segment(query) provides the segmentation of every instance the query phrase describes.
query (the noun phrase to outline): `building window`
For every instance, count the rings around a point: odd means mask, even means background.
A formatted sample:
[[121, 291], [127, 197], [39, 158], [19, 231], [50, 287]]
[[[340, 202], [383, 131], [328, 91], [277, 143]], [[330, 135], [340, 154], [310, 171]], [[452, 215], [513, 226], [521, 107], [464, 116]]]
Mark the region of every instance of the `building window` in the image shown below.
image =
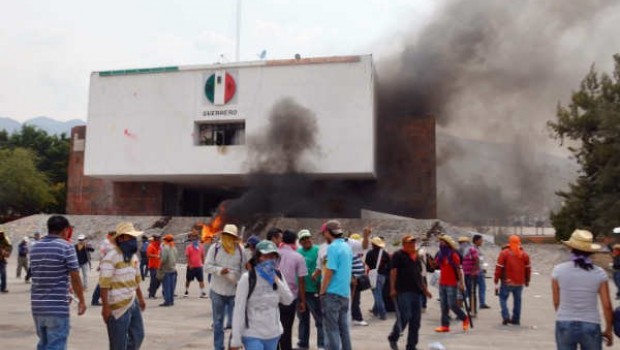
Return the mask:
[[245, 145], [245, 122], [241, 122], [223, 122], [213, 123], [197, 122], [196, 124], [197, 136], [196, 145], [207, 146]]

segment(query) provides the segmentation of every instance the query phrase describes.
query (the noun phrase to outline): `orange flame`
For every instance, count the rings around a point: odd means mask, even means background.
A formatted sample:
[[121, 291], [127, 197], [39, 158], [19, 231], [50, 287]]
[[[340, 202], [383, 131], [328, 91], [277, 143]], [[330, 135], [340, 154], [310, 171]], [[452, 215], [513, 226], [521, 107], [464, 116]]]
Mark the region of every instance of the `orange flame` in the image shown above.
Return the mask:
[[203, 224], [202, 233], [202, 242], [208, 244], [212, 243], [217, 233], [221, 231], [224, 225], [224, 218], [225, 208], [223, 202], [218, 208], [216, 215], [212, 219], [209, 224]]

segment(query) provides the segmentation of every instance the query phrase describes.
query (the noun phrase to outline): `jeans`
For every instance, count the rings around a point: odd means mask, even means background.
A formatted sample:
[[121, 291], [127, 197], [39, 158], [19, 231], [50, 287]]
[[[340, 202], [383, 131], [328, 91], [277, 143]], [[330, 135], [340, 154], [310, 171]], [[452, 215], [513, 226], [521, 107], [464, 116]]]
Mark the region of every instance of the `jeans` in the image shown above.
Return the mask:
[[475, 299], [475, 294], [477, 290], [477, 286], [478, 276], [476, 275], [464, 275], [465, 279], [465, 287], [467, 299], [467, 304], [469, 308], [470, 312], [475, 313], [477, 310], [477, 308], [474, 309], [475, 303], [477, 302]]
[[[501, 313], [503, 320], [511, 320], [511, 322], [516, 324], [520, 323], [521, 303], [521, 298], [523, 286], [513, 286], [501, 284], [499, 292], [500, 305], [501, 309]], [[511, 292], [513, 295], [513, 314], [511, 319], [507, 304], [507, 300]]]
[[100, 294], [100, 287], [98, 283], [95, 289], [92, 294], [91, 301], [91, 305], [97, 305], [99, 304]]
[[299, 320], [298, 331], [298, 348], [309, 348], [310, 328], [310, 314], [314, 320], [317, 330], [317, 347], [324, 348], [323, 316], [322, 315], [321, 304], [317, 294], [315, 293], [306, 292], [306, 310], [302, 313], [298, 313]]
[[148, 268], [148, 258], [142, 257], [144, 258], [141, 258], [139, 267], [142, 280], [144, 281], [147, 274]]
[[601, 329], [599, 324], [579, 321], [556, 321], [555, 335], [557, 348], [559, 350], [577, 350], [577, 345], [580, 345], [580, 349], [585, 350], [602, 350], [602, 338]]
[[224, 317], [226, 312], [225, 307], [229, 306], [231, 310], [234, 309], [234, 301], [235, 297], [234, 295], [228, 296], [221, 295], [214, 292], [210, 290], [210, 296], [212, 303], [213, 328], [214, 336], [214, 350], [225, 350], [224, 343]]
[[174, 305], [174, 292], [175, 292], [177, 272], [166, 272], [163, 279], [162, 284], [162, 293], [164, 297], [164, 304], [170, 305]]
[[245, 350], [278, 350], [278, 342], [280, 337], [276, 337], [271, 339], [262, 339], [250, 337], [242, 337], [242, 342]]
[[386, 280], [386, 276], [381, 274], [377, 274], [376, 287], [372, 291], [374, 302], [372, 309], [373, 313], [381, 318], [385, 318], [386, 314], [386, 309], [383, 297], [383, 290]]
[[421, 315], [420, 294], [413, 292], [406, 292], [404, 293], [399, 293], [397, 297], [397, 305], [400, 316], [400, 325], [398, 320], [396, 321], [388, 338], [389, 341], [398, 341], [401, 332], [409, 325], [408, 331], [406, 348], [407, 350], [416, 349], [418, 341], [419, 331], [421, 319]]
[[617, 289], [616, 296], [616, 298], [620, 298], [620, 271], [617, 271], [613, 272], [613, 279]]
[[351, 304], [351, 316], [354, 321], [363, 321], [363, 317], [360, 306], [361, 298], [361, 292], [358, 287], [356, 287], [353, 294], [352, 293]]
[[37, 335], [39, 339], [37, 346], [37, 350], [66, 350], [70, 327], [70, 320], [69, 316], [64, 317], [52, 316], [39, 316], [33, 315]]
[[82, 274], [82, 284], [84, 289], [87, 289], [88, 287], [88, 272], [90, 269], [90, 264], [88, 263], [86, 263], [79, 266]]
[[478, 286], [478, 290], [479, 296], [478, 294], [479, 301], [479, 306], [486, 305], [486, 290], [485, 273], [481, 271], [478, 275], [478, 280], [477, 278]]
[[345, 297], [331, 293], [327, 293], [321, 300], [323, 313], [323, 324], [327, 350], [351, 350], [351, 342], [350, 338], [348, 317], [349, 299]]
[[110, 347], [110, 350], [130, 350], [139, 349], [144, 338], [144, 327], [141, 312], [136, 298], [134, 302], [124, 314], [117, 319], [110, 317], [106, 323]]
[[292, 350], [292, 330], [295, 318], [298, 300], [294, 300], [290, 305], [279, 305], [280, 317], [280, 321], [283, 328], [283, 332], [280, 338], [279, 342], [279, 346], [280, 350]]
[[467, 316], [460, 307], [459, 308], [456, 302], [457, 300], [457, 293], [461, 291], [455, 286], [448, 286], [440, 285], [439, 288], [441, 308], [441, 325], [448, 327], [450, 323], [449, 316], [449, 312], [450, 310], [456, 314], [459, 320], [465, 320]]
[[0, 289], [1, 291], [5, 291], [7, 289], [6, 274], [6, 261], [2, 261], [1, 263], [0, 261]]
[[150, 268], [149, 270], [150, 278], [150, 282], [148, 292], [149, 292], [148, 296], [153, 299], [156, 295], [157, 290], [160, 286], [160, 282], [157, 278], [157, 269], [155, 268]]

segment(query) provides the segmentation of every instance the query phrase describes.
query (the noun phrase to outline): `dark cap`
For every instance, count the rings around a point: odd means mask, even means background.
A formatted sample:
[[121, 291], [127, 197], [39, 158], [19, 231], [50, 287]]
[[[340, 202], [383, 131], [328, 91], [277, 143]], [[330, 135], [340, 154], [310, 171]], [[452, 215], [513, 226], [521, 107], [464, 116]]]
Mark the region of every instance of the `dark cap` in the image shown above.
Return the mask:
[[415, 236], [411, 235], [405, 235], [402, 239], [402, 243], [405, 243], [416, 242], [416, 240]]

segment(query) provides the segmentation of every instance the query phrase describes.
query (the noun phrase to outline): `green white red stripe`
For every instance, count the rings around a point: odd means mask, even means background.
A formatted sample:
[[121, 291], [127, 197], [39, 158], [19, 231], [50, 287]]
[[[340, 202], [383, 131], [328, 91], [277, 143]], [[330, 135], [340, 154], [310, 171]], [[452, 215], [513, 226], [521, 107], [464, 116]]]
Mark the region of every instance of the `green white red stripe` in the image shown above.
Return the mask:
[[223, 105], [229, 102], [233, 97], [236, 91], [236, 83], [232, 75], [224, 71], [217, 71], [207, 79], [205, 86], [205, 94], [208, 100], [215, 105]]

